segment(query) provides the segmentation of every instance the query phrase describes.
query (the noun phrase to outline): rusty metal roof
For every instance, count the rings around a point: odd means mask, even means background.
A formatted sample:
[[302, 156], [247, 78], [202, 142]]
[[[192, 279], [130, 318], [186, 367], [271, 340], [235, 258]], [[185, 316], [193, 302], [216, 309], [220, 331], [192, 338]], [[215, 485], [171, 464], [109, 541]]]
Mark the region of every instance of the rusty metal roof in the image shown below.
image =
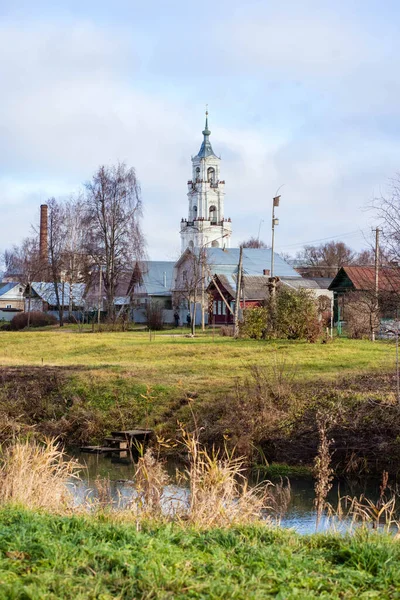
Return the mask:
[[[351, 284], [352, 289], [359, 291], [371, 291], [375, 289], [375, 268], [372, 266], [343, 266], [336, 275], [329, 287], [330, 290], [345, 289], [349, 289], [350, 285], [346, 284], [346, 278]], [[400, 269], [397, 267], [379, 267], [379, 291], [384, 292], [400, 292]]]

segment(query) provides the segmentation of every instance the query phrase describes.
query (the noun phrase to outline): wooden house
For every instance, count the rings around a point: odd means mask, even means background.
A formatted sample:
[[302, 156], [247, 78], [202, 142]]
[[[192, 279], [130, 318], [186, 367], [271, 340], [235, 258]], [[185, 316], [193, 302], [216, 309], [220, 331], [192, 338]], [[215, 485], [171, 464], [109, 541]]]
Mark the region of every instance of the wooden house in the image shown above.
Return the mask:
[[[375, 267], [371, 266], [344, 266], [338, 271], [328, 288], [334, 293], [335, 301], [335, 321], [339, 321], [346, 320], [346, 297], [350, 292], [353, 299], [355, 294], [365, 299], [370, 298], [372, 303], [376, 293]], [[400, 298], [400, 268], [396, 266], [385, 266], [379, 268], [378, 285], [378, 293], [380, 313], [382, 318], [391, 318], [399, 304]]]

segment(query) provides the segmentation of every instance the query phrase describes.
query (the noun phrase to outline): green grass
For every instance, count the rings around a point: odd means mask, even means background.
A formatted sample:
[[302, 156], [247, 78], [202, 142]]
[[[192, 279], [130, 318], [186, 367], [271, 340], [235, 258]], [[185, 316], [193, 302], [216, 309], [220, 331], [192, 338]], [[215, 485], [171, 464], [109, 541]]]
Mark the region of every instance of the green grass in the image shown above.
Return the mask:
[[96, 376], [101, 379], [108, 375], [112, 378], [115, 373], [124, 374], [144, 384], [176, 385], [183, 381], [197, 391], [207, 389], [211, 386], [220, 389], [233, 384], [235, 377], [242, 376], [249, 365], [265, 365], [273, 363], [276, 356], [285, 357], [295, 365], [300, 376], [311, 379], [317, 376], [336, 377], [368, 370], [380, 370], [394, 364], [394, 345], [389, 343], [339, 339], [330, 344], [309, 344], [305, 342], [237, 340], [216, 336], [214, 341], [211, 335], [200, 335], [194, 339], [159, 333], [151, 343], [146, 332], [104, 333], [80, 333], [72, 329], [65, 328], [46, 331], [0, 332], [0, 364], [4, 366], [60, 366], [71, 367], [82, 366], [88, 369], [96, 369]]
[[255, 466], [256, 471], [259, 471], [268, 478], [275, 479], [282, 477], [307, 478], [311, 478], [313, 474], [312, 467], [304, 465], [290, 465], [283, 463], [270, 463], [272, 464], [265, 465], [263, 464]]
[[391, 599], [400, 597], [400, 544], [389, 537], [371, 532], [342, 537], [331, 535], [300, 536], [288, 531], [268, 528], [263, 525], [222, 530], [200, 531], [175, 525], [146, 525], [138, 532], [135, 524], [113, 523], [101, 518], [62, 517], [4, 508], [0, 512], [0, 599], [72, 599], [76, 600], [109, 599], [230, 599], [296, 598], [357, 599], [368, 598]]
[[[342, 385], [340, 394], [347, 407], [370, 398], [371, 383], [374, 377], [394, 370], [395, 348], [393, 342], [338, 339], [328, 344], [287, 341], [261, 341], [215, 336], [210, 332], [191, 338], [176, 332], [159, 332], [151, 342], [146, 331], [89, 333], [70, 326], [42, 331], [0, 332], [0, 412], [8, 417], [16, 430], [22, 425], [34, 426], [36, 431], [49, 435], [59, 435], [69, 446], [99, 442], [114, 429], [126, 429], [138, 426], [154, 427], [162, 435], [172, 438], [176, 436], [177, 422], [191, 423], [193, 410], [207, 442], [220, 444], [225, 434], [248, 456], [251, 445], [263, 440], [263, 433], [256, 422], [261, 416], [253, 413], [255, 433], [247, 431], [248, 443], [240, 444], [243, 430], [242, 423], [233, 423], [225, 408], [235, 394], [237, 383], [249, 376], [250, 367], [273, 368], [286, 360], [285, 376], [295, 375], [295, 381], [302, 386], [299, 397], [285, 392], [288, 406], [275, 427], [281, 437], [292, 436], [295, 425], [315, 399], [315, 387], [320, 387], [320, 396], [327, 397]], [[376, 384], [374, 401], [383, 399], [393, 402], [393, 386], [389, 377], [384, 391]], [[366, 374], [362, 386], [352, 390], [350, 399], [344, 380]], [[268, 458], [278, 462], [293, 462], [291, 458], [281, 453]], [[239, 390], [245, 401], [248, 391], [245, 386]], [[239, 414], [233, 403], [230, 417]], [[310, 453], [303, 461], [313, 461]], [[287, 445], [284, 441], [279, 447], [284, 449]]]

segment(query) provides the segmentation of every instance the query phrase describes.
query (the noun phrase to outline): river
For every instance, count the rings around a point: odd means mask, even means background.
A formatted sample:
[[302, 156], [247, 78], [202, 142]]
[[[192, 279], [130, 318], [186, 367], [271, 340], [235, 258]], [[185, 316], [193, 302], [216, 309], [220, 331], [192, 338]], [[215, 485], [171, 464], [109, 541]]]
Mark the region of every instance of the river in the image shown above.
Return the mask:
[[[86, 498], [96, 497], [94, 482], [97, 478], [109, 479], [111, 495], [114, 501], [122, 506], [128, 503], [134, 493], [132, 465], [118, 463], [114, 463], [103, 455], [85, 454], [79, 454], [74, 456], [86, 467], [81, 474], [81, 482], [74, 485], [74, 493], [78, 504]], [[314, 499], [314, 481], [308, 477], [301, 478], [289, 477], [291, 490], [290, 499], [279, 519], [281, 527], [292, 528], [302, 534], [314, 533], [316, 529], [316, 513], [313, 505]], [[328, 501], [332, 506], [337, 507], [339, 496], [359, 497], [362, 493], [375, 502], [379, 494], [379, 483], [368, 481], [361, 482], [354, 480], [346, 480], [342, 481], [335, 481], [328, 497]], [[170, 503], [170, 508], [186, 502], [188, 497], [188, 489], [181, 485], [172, 485], [166, 487], [164, 493], [166, 504]], [[172, 480], [177, 468], [183, 467], [172, 461], [168, 461], [167, 468]], [[324, 531], [332, 526], [332, 520], [322, 519], [317, 531]]]

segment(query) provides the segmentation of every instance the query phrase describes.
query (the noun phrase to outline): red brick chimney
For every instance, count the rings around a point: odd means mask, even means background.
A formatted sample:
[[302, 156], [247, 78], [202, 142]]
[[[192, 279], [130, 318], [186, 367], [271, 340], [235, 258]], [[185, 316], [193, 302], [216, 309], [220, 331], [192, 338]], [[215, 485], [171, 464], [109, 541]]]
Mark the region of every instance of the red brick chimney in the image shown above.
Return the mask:
[[40, 239], [39, 254], [42, 261], [47, 263], [48, 259], [48, 205], [44, 204], [40, 206]]

